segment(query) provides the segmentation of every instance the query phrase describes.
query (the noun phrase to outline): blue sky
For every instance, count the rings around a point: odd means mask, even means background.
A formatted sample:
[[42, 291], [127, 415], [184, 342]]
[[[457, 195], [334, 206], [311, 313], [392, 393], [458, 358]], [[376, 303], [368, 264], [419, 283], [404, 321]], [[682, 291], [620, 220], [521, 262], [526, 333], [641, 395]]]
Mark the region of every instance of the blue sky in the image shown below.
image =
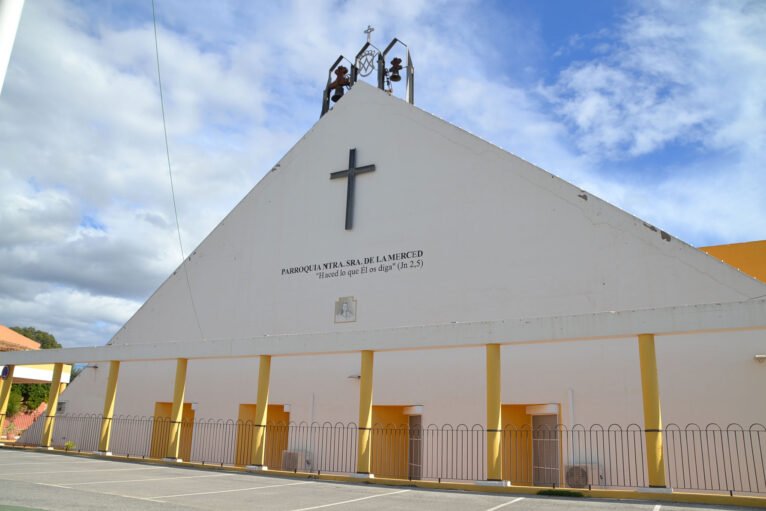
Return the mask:
[[[374, 25], [373, 42], [382, 47], [395, 35], [410, 45], [417, 72], [416, 105], [560, 176], [696, 246], [766, 238], [766, 12], [763, 1], [462, 1], [393, 0], [385, 3], [323, 0], [274, 2], [157, 0], [159, 41], [171, 152], [183, 240], [188, 253], [316, 121], [327, 69], [339, 53], [353, 56], [365, 41], [364, 27]], [[151, 1], [48, 1], [26, 3], [0, 104], [0, 324], [33, 325], [51, 332], [68, 346], [104, 344], [180, 262], [165, 158], [155, 61]]]

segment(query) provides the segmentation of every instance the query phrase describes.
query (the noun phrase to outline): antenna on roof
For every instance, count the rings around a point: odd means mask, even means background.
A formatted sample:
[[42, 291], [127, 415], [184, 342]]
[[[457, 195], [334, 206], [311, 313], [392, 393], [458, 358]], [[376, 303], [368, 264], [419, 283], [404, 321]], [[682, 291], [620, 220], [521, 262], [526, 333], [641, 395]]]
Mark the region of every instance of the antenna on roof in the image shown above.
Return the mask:
[[[409, 104], [414, 104], [414, 68], [408, 46], [397, 38], [393, 39], [383, 51], [377, 48], [371, 41], [371, 35], [375, 28], [369, 25], [363, 32], [367, 35], [367, 41], [356, 55], [353, 63], [342, 55], [339, 56], [329, 70], [327, 83], [323, 95], [322, 109], [320, 117], [324, 116], [330, 109], [331, 102], [336, 103], [343, 97], [346, 88], [350, 89], [360, 77], [367, 77], [377, 68], [377, 84], [378, 88], [393, 95], [393, 84], [401, 81], [400, 70], [405, 69], [406, 73], [405, 90], [405, 99]], [[406, 62], [406, 67], [402, 67], [403, 59], [399, 55], [393, 57], [390, 63], [390, 67], [386, 67], [386, 59], [388, 55], [397, 45], [403, 46]], [[350, 64], [350, 69], [340, 63], [344, 60]]]

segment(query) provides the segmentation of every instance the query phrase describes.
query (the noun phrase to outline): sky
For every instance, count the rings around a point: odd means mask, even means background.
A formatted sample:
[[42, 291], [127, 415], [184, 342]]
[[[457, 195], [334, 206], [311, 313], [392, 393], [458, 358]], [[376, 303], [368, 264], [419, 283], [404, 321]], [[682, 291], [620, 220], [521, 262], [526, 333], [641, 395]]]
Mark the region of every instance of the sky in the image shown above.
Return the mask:
[[[182, 243], [187, 255], [318, 119], [328, 69], [338, 55], [354, 56], [367, 39], [362, 30], [373, 25], [372, 42], [383, 48], [394, 36], [408, 44], [416, 70], [416, 105], [567, 180], [695, 246], [766, 239], [766, 1], [720, 1], [516, 0], [496, 1], [389, 0], [385, 2], [314, 0], [269, 2], [259, 1], [156, 0], [158, 42], [170, 157]], [[54, 334], [65, 347], [103, 345], [181, 262], [165, 148], [150, 0], [27, 0], [0, 100], [0, 325], [36, 327]]]

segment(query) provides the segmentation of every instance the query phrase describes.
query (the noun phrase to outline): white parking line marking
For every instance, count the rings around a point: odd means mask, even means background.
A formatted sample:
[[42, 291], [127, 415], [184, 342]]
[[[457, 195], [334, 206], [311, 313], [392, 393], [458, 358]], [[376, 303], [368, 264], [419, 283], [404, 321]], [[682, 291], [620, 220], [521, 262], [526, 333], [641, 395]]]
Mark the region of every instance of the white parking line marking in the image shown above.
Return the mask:
[[205, 478], [220, 477], [224, 477], [231, 474], [214, 474], [212, 475], [182, 476], [173, 477], [153, 478], [126, 480], [93, 481], [92, 482], [62, 483], [48, 483], [54, 485], [59, 485], [69, 487], [83, 485], [119, 483], [126, 483], [150, 481], [159, 481], [183, 479]]
[[[143, 467], [141, 468], [133, 468], [127, 469], [123, 468], [113, 469], [99, 469], [81, 470], [63, 471], [61, 470], [49, 472], [16, 472], [8, 474], [5, 474], [6, 476], [11, 475], [15, 476], [18, 475], [25, 475], [48, 474], [69, 474], [76, 473], [99, 472], [126, 471], [153, 470], [159, 470], [167, 467]], [[17, 481], [21, 480], [11, 479]]]
[[0, 463], [0, 467], [7, 466], [16, 467], [14, 466], [29, 465], [38, 465], [43, 464], [60, 466], [59, 465], [75, 464], [90, 463], [105, 463], [104, 461], [98, 460], [72, 461], [66, 461], [60, 461], [56, 462], [48, 461], [32, 462], [10, 463]]
[[524, 500], [524, 497], [520, 497], [504, 503], [491, 508], [485, 511], [495, 511], [506, 506], [510, 505], [519, 501]]
[[390, 492], [382, 494], [378, 494], [344, 501], [316, 506], [298, 509], [291, 511], [306, 511], [324, 508], [346, 504], [375, 498], [382, 497], [408, 492], [411, 490], [400, 490], [398, 491]]
[[119, 494], [115, 493], [101, 492], [93, 490], [78, 488], [77, 489], [66, 486], [54, 484], [46, 483], [42, 483], [31, 481], [19, 481], [22, 482], [44, 486], [49, 486], [69, 490], [81, 492], [93, 493], [101, 495], [105, 495], [116, 496], [131, 499], [135, 499], [145, 501], [162, 502], [164, 501], [156, 501], [151, 498], [140, 497], [136, 496]]
[[190, 493], [184, 494], [167, 495], [150, 497], [150, 499], [160, 499], [204, 495], [226, 493], [258, 490], [271, 488], [310, 484], [314, 483], [310, 481], [305, 482], [301, 482], [282, 484], [261, 486], [215, 491]]
[[166, 503], [168, 502], [153, 499], [153, 498], [133, 496], [131, 495], [125, 495], [117, 493], [98, 492], [91, 490], [74, 489], [70, 488], [70, 489], [78, 491], [86, 491], [90, 493], [95, 493], [100, 495], [104, 495], [115, 496], [124, 498], [140, 500], [145, 501], [149, 501], [161, 503]]
[[60, 488], [68, 488], [68, 487], [61, 484], [49, 483], [45, 483], [30, 481], [19, 480], [15, 480], [13, 481], [19, 482], [30, 483], [44, 486], [48, 486]]
[[661, 505], [655, 505], [653, 509], [653, 511], [660, 511], [661, 509]]

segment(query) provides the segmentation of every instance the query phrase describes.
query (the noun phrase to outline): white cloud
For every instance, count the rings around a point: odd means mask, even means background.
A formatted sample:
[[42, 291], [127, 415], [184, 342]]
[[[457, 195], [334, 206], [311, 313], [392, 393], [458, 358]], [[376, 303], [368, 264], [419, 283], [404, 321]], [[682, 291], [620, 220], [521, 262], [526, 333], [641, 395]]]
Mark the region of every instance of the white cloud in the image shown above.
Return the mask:
[[[553, 105], [551, 113], [569, 128], [569, 139], [590, 163], [590, 175], [569, 177], [623, 208], [697, 245], [766, 238], [766, 174], [759, 171], [766, 156], [766, 21], [766, 5], [759, 2], [706, 2], [689, 9], [687, 4], [665, 1], [637, 3], [617, 29], [598, 34], [609, 41], [609, 50], [588, 60], [575, 62], [565, 69], [551, 86], [540, 86], [540, 94]], [[661, 151], [682, 155], [667, 162]]]
[[[4, 263], [0, 280], [0, 321], [11, 325], [30, 324], [49, 329], [67, 343], [104, 343], [180, 261], [164, 151], [151, 24], [146, 23], [119, 31], [104, 24], [94, 31], [83, 12], [61, 2], [27, 3], [0, 107], [0, 226], [0, 254]], [[259, 177], [251, 162], [287, 147], [287, 138], [276, 133], [268, 137], [273, 144], [266, 151], [251, 139], [259, 133], [247, 127], [263, 115], [263, 93], [223, 57], [199, 50], [192, 41], [164, 30], [160, 34], [167, 80], [170, 137], [184, 238], [191, 249]], [[205, 127], [210, 121], [225, 124], [229, 115], [245, 119], [238, 147], [199, 143], [207, 137]]]
[[79, 345], [99, 345], [104, 343], [130, 316], [138, 306], [135, 301], [100, 295], [95, 295], [71, 289], [52, 288], [35, 294], [27, 300], [18, 300], [0, 294], [0, 308], [5, 316], [14, 318], [14, 326], [32, 326], [52, 333], [67, 347]]
[[599, 158], [620, 159], [647, 154], [673, 143], [692, 143], [711, 149], [746, 151], [763, 147], [766, 140], [766, 90], [763, 86], [766, 78], [766, 6], [757, 2], [714, 2], [697, 5], [694, 9], [679, 2], [661, 2], [642, 6], [623, 20], [615, 49], [601, 58], [574, 63], [563, 72], [556, 83], [544, 91], [557, 107], [562, 118], [574, 128], [579, 147], [585, 152]]
[[[59, 190], [51, 189], [36, 191], [30, 185], [12, 178], [7, 172], [0, 175], [0, 187], [3, 191], [0, 203], [0, 249], [25, 244], [34, 244], [48, 242], [60, 242], [64, 240], [79, 221], [79, 210], [71, 196]], [[29, 229], [28, 225], [36, 225], [37, 229]]]

